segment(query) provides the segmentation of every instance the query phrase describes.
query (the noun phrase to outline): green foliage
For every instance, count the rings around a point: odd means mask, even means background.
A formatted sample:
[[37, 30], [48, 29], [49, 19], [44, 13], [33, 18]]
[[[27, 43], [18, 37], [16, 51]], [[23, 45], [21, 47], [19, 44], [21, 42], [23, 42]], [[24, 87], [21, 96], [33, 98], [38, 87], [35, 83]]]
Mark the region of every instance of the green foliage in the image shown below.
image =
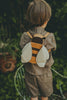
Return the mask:
[[15, 100], [15, 96], [19, 97], [18, 96], [14, 86], [14, 72], [11, 73], [9, 73], [3, 74], [5, 73], [0, 73], [0, 81], [1, 79], [0, 86], [0, 100], [10, 100], [8, 99], [12, 100], [11, 99], [14, 100]]
[[[19, 95], [15, 89], [14, 82], [14, 77], [16, 69], [21, 65], [20, 57], [21, 53], [21, 50], [19, 45], [20, 39], [22, 32], [26, 31], [28, 28], [28, 23], [26, 23], [25, 16], [28, 5], [31, 0], [12, 0], [14, 1], [8, 0], [9, 1], [4, 0], [4, 3], [3, 0], [2, 0], [0, 4], [1, 9], [0, 10], [0, 53], [7, 52], [8, 52], [12, 55], [17, 57], [17, 61], [15, 70], [13, 71], [15, 72], [8, 72], [4, 74], [5, 73], [0, 72], [0, 100], [18, 100], [22, 99]], [[66, 49], [67, 41], [67, 22], [66, 24], [67, 16], [67, 1], [65, 0], [45, 0], [51, 5], [52, 9], [52, 16], [50, 21], [49, 22], [48, 27], [47, 25], [46, 30], [54, 33], [56, 38], [57, 45], [57, 49], [56, 52], [53, 53], [55, 61], [53, 68], [62, 74], [66, 76], [67, 76], [67, 47]], [[67, 89], [66, 84], [67, 86], [67, 80], [60, 77], [55, 73], [53, 71], [54, 87], [54, 93], [60, 94], [60, 89], [59, 85], [61, 82], [62, 86], [63, 93], [67, 93]], [[50, 100], [52, 100], [52, 97], [50, 97]], [[53, 96], [54, 100], [56, 98]], [[57, 99], [56, 97], [57, 100], [61, 100], [62, 99]], [[16, 53], [15, 50], [18, 50]], [[25, 88], [25, 83], [24, 86]]]
[[[63, 57], [59, 58], [55, 58], [55, 62], [53, 66], [53, 68], [59, 72], [61, 74], [65, 76], [67, 76], [67, 71], [66, 73], [67, 69], [67, 59], [66, 61], [67, 58], [66, 57]], [[62, 78], [55, 73], [53, 71], [53, 75], [54, 81], [55, 82], [54, 86], [57, 91], [54, 92], [60, 91], [59, 83], [60, 84], [62, 85], [63, 92], [64, 94], [67, 90], [67, 86], [66, 88], [67, 83], [67, 79], [63, 78]]]

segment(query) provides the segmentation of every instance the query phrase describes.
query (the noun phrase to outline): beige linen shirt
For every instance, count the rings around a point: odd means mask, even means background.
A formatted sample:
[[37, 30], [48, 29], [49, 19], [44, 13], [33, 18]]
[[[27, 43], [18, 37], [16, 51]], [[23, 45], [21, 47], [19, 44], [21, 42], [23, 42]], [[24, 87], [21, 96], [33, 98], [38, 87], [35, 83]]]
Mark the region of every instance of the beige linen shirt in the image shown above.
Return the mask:
[[[45, 73], [46, 71], [47, 73], [49, 69], [50, 71], [52, 64], [53, 66], [54, 61], [52, 56], [52, 52], [49, 53], [50, 56], [45, 66], [46, 67], [40, 67], [36, 64], [26, 63], [24, 66], [26, 71], [31, 74], [34, 75], [41, 75]], [[46, 38], [45, 40], [44, 38], [44, 45], [45, 45], [47, 49], [51, 49], [52, 51], [52, 49], [56, 50], [56, 43], [55, 38], [53, 33], [50, 33]], [[28, 33], [24, 32], [21, 37], [20, 44], [21, 48], [23, 48], [27, 43], [31, 41], [31, 38], [26, 34]], [[31, 35], [38, 34], [36, 33], [43, 35], [43, 36], [48, 32], [44, 30], [45, 29], [41, 27], [37, 27], [35, 28], [34, 28], [30, 30], [29, 31]]]

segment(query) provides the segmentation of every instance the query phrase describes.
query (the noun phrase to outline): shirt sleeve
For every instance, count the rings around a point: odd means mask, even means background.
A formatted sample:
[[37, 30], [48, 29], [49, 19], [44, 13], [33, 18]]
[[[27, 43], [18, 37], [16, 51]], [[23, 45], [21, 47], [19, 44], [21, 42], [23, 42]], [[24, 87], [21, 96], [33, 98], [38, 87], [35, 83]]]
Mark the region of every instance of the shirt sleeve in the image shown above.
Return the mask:
[[45, 41], [46, 45], [46, 47], [49, 51], [49, 49], [56, 50], [56, 42], [55, 37], [53, 33], [50, 33], [48, 37], [47, 37]]
[[28, 36], [26, 32], [24, 32], [21, 37], [20, 42], [20, 46], [23, 50], [23, 48], [30, 40], [30, 37]]

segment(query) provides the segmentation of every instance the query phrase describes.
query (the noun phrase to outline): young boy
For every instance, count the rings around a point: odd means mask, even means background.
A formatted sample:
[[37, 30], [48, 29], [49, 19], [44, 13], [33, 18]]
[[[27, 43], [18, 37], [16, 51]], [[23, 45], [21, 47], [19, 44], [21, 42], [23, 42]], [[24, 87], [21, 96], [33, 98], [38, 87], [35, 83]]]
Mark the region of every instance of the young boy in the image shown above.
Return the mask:
[[[53, 65], [54, 61], [52, 57], [52, 52], [53, 51], [49, 52], [49, 58], [45, 66], [44, 67], [40, 67], [36, 64], [27, 63], [24, 65], [25, 69], [25, 78], [26, 88], [28, 93], [31, 97], [31, 100], [38, 100], [38, 96], [40, 93], [41, 97], [41, 100], [48, 100], [48, 98], [53, 92], [52, 76], [51, 67]], [[48, 21], [50, 20], [51, 14], [51, 8], [47, 2], [43, 0], [34, 0], [34, 1], [30, 3], [27, 11], [27, 19], [31, 24], [32, 27], [33, 25], [32, 29], [31, 29], [28, 31], [31, 35], [32, 36], [37, 33], [38, 34], [44, 35], [43, 36], [47, 34], [47, 31], [44, 30], [47, 25]], [[47, 50], [50, 50], [48, 49], [53, 50], [51, 49], [55, 50], [56, 49], [56, 45], [55, 38], [53, 33], [51, 33], [44, 39], [43, 43], [45, 47], [46, 45]], [[22, 35], [20, 43], [21, 48], [23, 48], [27, 43], [31, 41], [31, 39], [27, 33], [28, 32], [24, 32]]]

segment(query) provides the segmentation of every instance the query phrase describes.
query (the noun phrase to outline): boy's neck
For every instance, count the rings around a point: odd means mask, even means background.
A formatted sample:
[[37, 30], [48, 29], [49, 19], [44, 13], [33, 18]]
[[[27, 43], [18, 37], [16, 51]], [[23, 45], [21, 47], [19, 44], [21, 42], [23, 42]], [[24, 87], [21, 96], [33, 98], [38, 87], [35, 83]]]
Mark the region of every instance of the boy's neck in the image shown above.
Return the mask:
[[39, 28], [45, 29], [47, 25], [48, 21], [47, 21], [42, 25], [34, 28], [40, 29]]
[[36, 29], [45, 29], [45, 28], [41, 26], [37, 26], [37, 27], [34, 28]]
[[41, 25], [43, 26], [34, 27], [37, 28], [41, 28], [45, 29], [46, 27], [46, 25]]

